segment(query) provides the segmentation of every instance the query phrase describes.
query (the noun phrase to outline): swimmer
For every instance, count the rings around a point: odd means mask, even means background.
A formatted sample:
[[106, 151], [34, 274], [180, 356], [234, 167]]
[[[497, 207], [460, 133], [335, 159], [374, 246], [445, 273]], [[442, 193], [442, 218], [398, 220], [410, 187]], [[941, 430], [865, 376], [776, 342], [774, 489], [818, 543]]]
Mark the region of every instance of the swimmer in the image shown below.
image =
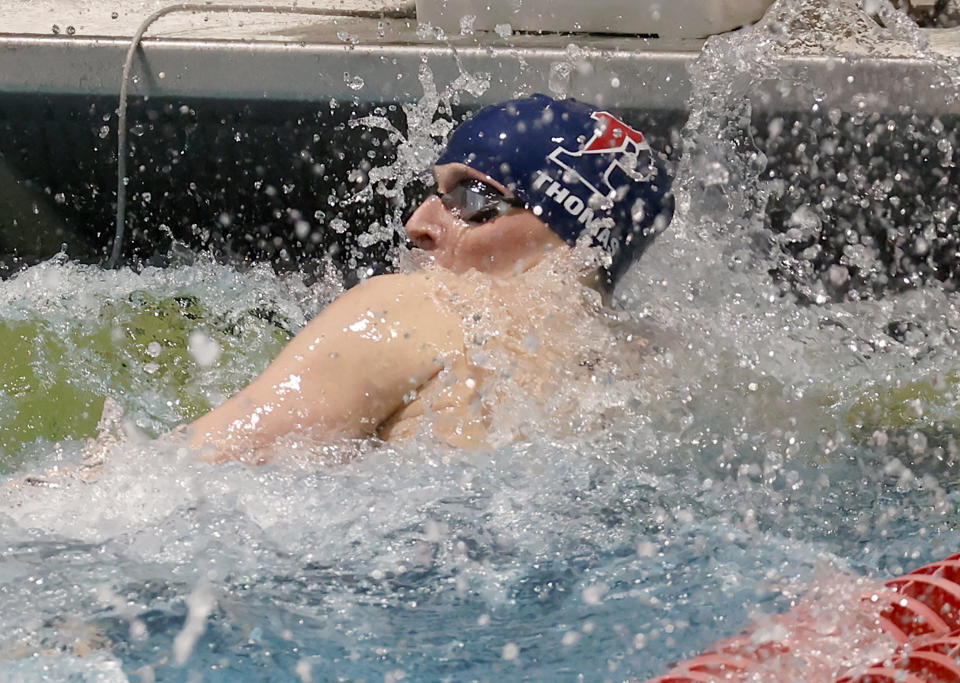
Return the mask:
[[204, 459], [220, 462], [233, 458], [260, 463], [270, 460], [269, 449], [282, 435], [301, 434], [323, 441], [375, 437], [390, 441], [410, 438], [427, 424], [431, 434], [455, 447], [487, 448], [493, 421], [491, 405], [505, 392], [521, 390], [542, 398], [554, 395], [565, 373], [592, 366], [576, 342], [585, 333], [600, 299], [610, 294], [617, 280], [672, 217], [673, 205], [669, 178], [642, 134], [609, 113], [576, 101], [536, 95], [484, 108], [457, 128], [433, 170], [437, 190], [416, 209], [404, 226], [411, 242], [433, 262], [423, 270], [373, 277], [333, 301], [291, 341], [274, 362], [246, 388], [187, 427], [188, 442]]

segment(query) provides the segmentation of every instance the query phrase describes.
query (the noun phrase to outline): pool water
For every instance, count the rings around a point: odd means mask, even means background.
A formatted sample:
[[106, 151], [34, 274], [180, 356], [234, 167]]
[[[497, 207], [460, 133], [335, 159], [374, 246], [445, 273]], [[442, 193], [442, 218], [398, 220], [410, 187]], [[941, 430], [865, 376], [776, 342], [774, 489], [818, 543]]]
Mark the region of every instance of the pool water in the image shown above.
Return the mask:
[[[677, 171], [678, 217], [621, 285], [618, 303], [628, 321], [650, 333], [650, 351], [631, 381], [597, 375], [599, 402], [584, 402], [585, 427], [560, 436], [548, 433], [482, 453], [454, 450], [425, 435], [401, 446], [366, 442], [329, 445], [291, 439], [286, 456], [270, 467], [210, 466], [158, 436], [216, 404], [259, 372], [287, 339], [343, 290], [333, 268], [320, 279], [224, 265], [202, 256], [160, 269], [106, 271], [55, 259], [0, 283], [0, 454], [0, 675], [6, 680], [138, 681], [515, 680], [620, 680], [653, 676], [750, 623], [808, 600], [826, 621], [833, 607], [856, 599], [872, 579], [898, 574], [958, 550], [957, 462], [960, 302], [950, 281], [881, 282], [884, 264], [855, 233], [831, 265], [803, 243], [824, 209], [822, 196], [794, 209], [781, 233], [764, 220], [763, 206], [785, 181], [767, 174], [757, 149], [741, 144], [752, 114], [740, 108], [745, 76], [790, 40], [801, 43], [817, 30], [780, 27], [823, 3], [782, 3], [777, 23], [711, 40], [694, 70], [695, 94]], [[823, 655], [823, 681], [851, 664], [850, 632], [841, 631]], [[837, 183], [833, 202], [866, 198], [870, 209], [891, 199]], [[107, 396], [123, 415], [97, 426]], [[938, 172], [955, 179], [952, 155], [935, 156]], [[960, 197], [949, 185], [939, 199], [955, 213]], [[890, 230], [910, 233], [891, 217]]]

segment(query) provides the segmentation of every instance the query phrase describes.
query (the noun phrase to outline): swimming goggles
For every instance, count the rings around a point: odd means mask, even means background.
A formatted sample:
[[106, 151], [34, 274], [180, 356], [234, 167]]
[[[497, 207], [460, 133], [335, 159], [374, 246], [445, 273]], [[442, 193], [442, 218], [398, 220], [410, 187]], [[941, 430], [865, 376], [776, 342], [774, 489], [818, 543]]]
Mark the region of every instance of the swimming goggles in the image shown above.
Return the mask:
[[514, 209], [525, 209], [528, 205], [521, 199], [514, 197], [507, 197], [498, 189], [483, 181], [475, 178], [464, 178], [449, 192], [443, 193], [438, 190], [437, 194], [445, 207], [459, 219], [471, 224], [478, 225], [485, 223], [507, 214]]

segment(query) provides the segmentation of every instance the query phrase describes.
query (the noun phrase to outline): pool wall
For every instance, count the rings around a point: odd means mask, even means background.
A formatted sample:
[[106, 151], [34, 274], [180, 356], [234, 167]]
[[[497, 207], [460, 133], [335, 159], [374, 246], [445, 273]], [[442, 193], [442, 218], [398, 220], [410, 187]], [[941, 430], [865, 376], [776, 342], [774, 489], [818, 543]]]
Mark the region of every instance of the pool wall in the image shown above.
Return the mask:
[[[122, 254], [126, 263], [164, 263], [177, 256], [171, 241], [240, 261], [269, 260], [280, 267], [308, 268], [319, 252], [331, 254], [351, 278], [382, 266], [391, 243], [349, 245], [389, 210], [391, 200], [375, 195], [369, 203], [348, 201], [365, 185], [364, 170], [390, 163], [398, 139], [349, 122], [369, 113], [379, 113], [406, 134], [404, 106], [422, 100], [432, 81], [456, 118], [480, 106], [532, 91], [574, 97], [614, 110], [645, 131], [670, 161], [677, 161], [692, 95], [691, 72], [705, 41], [615, 36], [475, 32], [451, 37], [394, 11], [388, 18], [231, 16], [227, 24], [192, 15], [192, 26], [159, 22], [148, 32], [134, 64], [130, 86], [129, 212]], [[7, 275], [61, 250], [83, 261], [105, 261], [112, 244], [115, 201], [117, 98], [131, 20], [111, 34], [101, 23], [69, 30], [37, 13], [36, 29], [0, 35], [0, 170], [9, 181], [0, 199], [0, 274]], [[938, 187], [955, 182], [953, 156], [931, 173], [923, 172], [925, 145], [936, 151], [940, 129], [952, 136], [960, 104], [944, 83], [944, 69], [908, 42], [885, 45], [882, 56], [834, 55], [808, 47], [779, 59], [777, 78], [751, 84], [742, 94], [752, 118], [747, 137], [765, 159], [764, 178], [784, 180], [786, 189], [765, 207], [766, 225], [785, 233], [801, 204], [830, 190], [823, 181], [858, 155], [869, 170], [873, 159], [902, 155], [876, 167], [877, 181], [894, 165], [917, 166], [905, 184], [914, 201], [909, 220], [942, 210], [934, 201]], [[836, 248], [826, 227], [818, 240], [827, 246], [814, 274], [783, 273], [784, 281], [821, 276], [841, 255], [849, 221], [831, 221], [833, 207], [820, 211], [823, 225], [841, 224]], [[960, 56], [957, 30], [924, 31], [939, 61]], [[950, 239], [924, 277], [954, 278], [956, 254]], [[810, 155], [797, 155], [798, 142], [807, 150], [835, 135], [838, 123], [848, 141], [819, 156], [813, 173]], [[856, 230], [880, 232], [899, 219], [888, 210], [874, 226], [862, 224]], [[874, 129], [895, 122], [878, 154]], [[892, 247], [883, 257], [899, 269], [902, 254]], [[332, 219], [347, 221], [349, 235], [329, 228]], [[955, 216], [938, 222], [945, 240]], [[787, 252], [808, 247], [802, 241], [779, 246]], [[407, 202], [416, 201], [417, 184], [409, 186]]]

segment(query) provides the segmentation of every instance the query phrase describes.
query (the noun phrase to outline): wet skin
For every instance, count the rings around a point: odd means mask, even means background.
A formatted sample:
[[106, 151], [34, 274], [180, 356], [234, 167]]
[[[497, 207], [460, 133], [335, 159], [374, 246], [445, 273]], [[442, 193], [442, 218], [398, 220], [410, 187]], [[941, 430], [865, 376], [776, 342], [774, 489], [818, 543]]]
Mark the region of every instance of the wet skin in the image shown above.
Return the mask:
[[[404, 227], [415, 245], [431, 254], [437, 265], [456, 273], [461, 273], [474, 269], [480, 272], [502, 277], [524, 272], [541, 261], [545, 254], [555, 249], [569, 249], [563, 240], [529, 210], [516, 210], [482, 225], [472, 226], [459, 219], [446, 208], [438, 196], [429, 197], [412, 215]], [[507, 196], [511, 193], [497, 181], [463, 164], [449, 164], [435, 168], [438, 192], [448, 192], [464, 178], [477, 178], [493, 186]]]
[[[453, 369], [459, 386], [433, 393], [444, 409], [463, 418], [445, 440], [460, 446], [482, 445], [482, 426], [463, 417], [477, 385], [466, 365], [462, 316], [452, 302], [470, 297], [470, 287], [462, 285], [456, 275], [478, 272], [509, 286], [510, 279], [537, 265], [549, 254], [571, 249], [529, 210], [516, 209], [479, 226], [465, 223], [436, 196], [431, 196], [418, 207], [405, 226], [412, 242], [432, 257], [439, 269], [374, 277], [339, 297], [308, 324], [258, 378], [227, 402], [187, 426], [189, 442], [203, 458], [219, 462], [234, 458], [263, 463], [270, 459], [269, 447], [277, 438], [290, 433], [303, 433], [320, 440], [370, 437], [386, 426], [381, 436], [409, 435], [409, 430], [393, 430], [398, 413], [423, 415], [424, 409], [413, 404], [443, 369]], [[434, 168], [439, 192], [448, 192], [464, 178], [480, 178], [508, 196], [506, 188], [475, 170], [459, 163]]]

